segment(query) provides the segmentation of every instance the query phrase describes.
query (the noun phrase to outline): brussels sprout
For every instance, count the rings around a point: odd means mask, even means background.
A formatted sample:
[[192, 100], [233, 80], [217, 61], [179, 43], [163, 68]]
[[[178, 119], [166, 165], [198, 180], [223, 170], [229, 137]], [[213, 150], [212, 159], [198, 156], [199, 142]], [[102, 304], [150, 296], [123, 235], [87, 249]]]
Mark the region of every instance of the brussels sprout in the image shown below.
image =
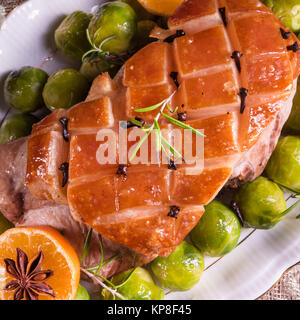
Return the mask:
[[285, 198], [283, 193], [277, 184], [264, 177], [260, 177], [255, 180], [242, 185], [235, 195], [235, 200], [240, 210], [243, 217], [245, 226], [260, 229], [269, 229], [273, 227], [284, 218], [283, 214], [287, 208]]
[[7, 230], [14, 227], [14, 226], [11, 222], [6, 219], [2, 213], [0, 213], [0, 234], [4, 233]]
[[137, 49], [141, 48], [154, 41], [156, 40], [154, 38], [150, 38], [149, 36], [154, 27], [158, 25], [153, 21], [149, 20], [142, 20], [144, 21], [139, 21], [137, 25], [137, 31], [133, 41], [133, 47], [135, 47]]
[[192, 245], [184, 241], [175, 249], [175, 250], [170, 256], [166, 258], [160, 257], [156, 258], [151, 264], [151, 268], [154, 274], [163, 288], [168, 289], [175, 291], [186, 291], [190, 289], [197, 284], [200, 279], [202, 273], [204, 269], [204, 261], [203, 256], [199, 250]]
[[0, 145], [16, 140], [16, 139], [30, 135], [32, 129], [32, 125], [38, 121], [38, 119], [31, 115], [27, 114], [16, 114], [5, 119], [0, 129]]
[[119, 67], [113, 64], [109, 64], [105, 62], [102, 60], [89, 62], [89, 59], [86, 58], [82, 64], [80, 71], [85, 77], [91, 81], [93, 80], [99, 75], [105, 72], [108, 72], [112, 78], [113, 78], [119, 69]]
[[295, 136], [288, 136], [280, 138], [277, 146], [270, 159], [266, 168], [266, 172], [269, 178], [281, 185], [286, 187], [299, 193], [300, 191], [300, 138]]
[[277, 17], [281, 20], [283, 24], [289, 28], [291, 30], [295, 32], [299, 32], [300, 30], [300, 4], [299, 0], [264, 0], [263, 3], [272, 10]]
[[219, 201], [214, 201], [205, 207], [205, 213], [196, 226], [190, 234], [191, 239], [195, 246], [204, 254], [214, 257], [222, 256], [233, 250], [237, 246], [241, 231], [241, 225], [235, 213]]
[[47, 73], [43, 70], [31, 67], [24, 67], [20, 70], [11, 72], [6, 79], [4, 85], [4, 97], [6, 102], [12, 107], [22, 112], [32, 112], [36, 110], [43, 105], [42, 93], [44, 85], [47, 81], [48, 77]]
[[90, 45], [87, 39], [86, 31], [88, 27], [91, 20], [91, 16], [81, 11], [75, 11], [64, 19], [58, 28], [55, 32], [55, 41], [57, 46], [59, 50], [72, 59], [81, 61], [82, 56], [90, 49]]
[[284, 132], [291, 134], [299, 134], [300, 132], [300, 81], [298, 81], [297, 90], [293, 103], [293, 107], [289, 118], [285, 125], [284, 130]]
[[44, 88], [43, 92], [43, 96], [46, 106], [52, 111], [60, 108], [67, 109], [84, 100], [88, 93], [90, 85], [88, 81], [84, 75], [77, 71], [72, 69], [66, 69], [55, 72], [48, 80]]
[[90, 300], [90, 297], [88, 292], [83, 286], [79, 284], [79, 285], [76, 296], [75, 296], [74, 300]]
[[[118, 274], [112, 277], [110, 280], [114, 285], [118, 287], [117, 291], [123, 297], [128, 300], [164, 300], [164, 291], [159, 287], [155, 284], [149, 272], [143, 268], [137, 267], [139, 268], [129, 270]], [[114, 298], [110, 292], [106, 289], [102, 289], [102, 298], [105, 300], [111, 300]], [[117, 295], [115, 298], [118, 299]]]
[[138, 21], [143, 20], [152, 20], [156, 18], [155, 15], [152, 14], [148, 11], [136, 0], [119, 0], [122, 2], [126, 3], [131, 6], [134, 10], [137, 16], [137, 19]]
[[96, 46], [101, 48], [103, 51], [118, 54], [128, 50], [132, 39], [136, 33], [137, 21], [136, 15], [133, 9], [128, 4], [118, 1], [106, 3], [101, 6], [91, 21], [89, 27], [89, 33], [92, 40]]

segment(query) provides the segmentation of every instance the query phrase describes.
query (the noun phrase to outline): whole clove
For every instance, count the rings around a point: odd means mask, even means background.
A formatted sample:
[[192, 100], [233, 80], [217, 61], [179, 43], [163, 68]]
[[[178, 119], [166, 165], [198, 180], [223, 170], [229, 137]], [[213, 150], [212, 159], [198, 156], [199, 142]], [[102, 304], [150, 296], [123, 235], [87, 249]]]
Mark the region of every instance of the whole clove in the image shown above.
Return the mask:
[[178, 218], [178, 215], [180, 211], [180, 208], [177, 206], [171, 206], [170, 209], [170, 213], [169, 211], [168, 216], [176, 219]]
[[246, 98], [248, 94], [248, 90], [244, 88], [240, 88], [240, 91], [238, 95], [239, 95], [241, 99], [241, 103], [240, 112], [242, 115], [244, 111], [246, 106], [245, 101], [246, 103]]
[[177, 38], [184, 36], [185, 36], [185, 34], [184, 30], [177, 30], [175, 34], [168, 37], [164, 40], [164, 42], [171, 43]]
[[59, 168], [60, 171], [62, 171], [63, 177], [62, 184], [62, 188], [64, 188], [68, 181], [69, 173], [69, 163], [67, 162], [64, 163], [63, 162]]
[[63, 117], [59, 119], [60, 122], [62, 126], [62, 133], [63, 137], [66, 142], [69, 142], [69, 136], [68, 127], [68, 123], [69, 119], [65, 117]]

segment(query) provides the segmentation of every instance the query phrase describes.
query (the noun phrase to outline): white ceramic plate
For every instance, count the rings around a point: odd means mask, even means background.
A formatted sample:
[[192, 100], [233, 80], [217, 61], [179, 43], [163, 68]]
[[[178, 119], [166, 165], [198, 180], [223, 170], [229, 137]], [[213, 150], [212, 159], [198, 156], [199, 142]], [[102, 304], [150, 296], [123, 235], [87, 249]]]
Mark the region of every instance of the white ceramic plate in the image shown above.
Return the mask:
[[[255, 299], [268, 290], [279, 278], [285, 270], [300, 261], [300, 220], [295, 219], [297, 212], [297, 208], [272, 230], [264, 231], [243, 230], [240, 245], [231, 253], [219, 260], [206, 258], [206, 270], [197, 286], [187, 292], [167, 294], [166, 299]], [[55, 45], [53, 39], [53, 32], [65, 15], [77, 10], [83, 10], [90, 13], [102, 1], [96, 0], [30, 0], [14, 10], [3, 23], [0, 29], [0, 87], [2, 88], [4, 78], [8, 72], [26, 65], [41, 67], [50, 74], [56, 70], [68, 67], [79, 67], [70, 60], [55, 52]], [[2, 119], [8, 109], [3, 100], [2, 90], [0, 90], [0, 119]]]

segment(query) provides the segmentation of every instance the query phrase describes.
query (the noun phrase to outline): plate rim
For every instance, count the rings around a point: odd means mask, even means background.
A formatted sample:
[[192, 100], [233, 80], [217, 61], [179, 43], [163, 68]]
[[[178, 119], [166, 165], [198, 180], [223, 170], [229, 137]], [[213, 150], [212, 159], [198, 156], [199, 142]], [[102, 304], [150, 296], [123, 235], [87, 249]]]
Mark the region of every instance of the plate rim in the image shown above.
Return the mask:
[[[1, 21], [0, 24], [0, 32], [3, 31], [2, 28], [3, 24], [10, 19], [13, 18], [13, 14], [17, 11], [21, 9], [21, 7], [25, 6], [32, 2], [32, 3], [37, 2], [43, 3], [46, 0], [24, 0], [23, 2], [19, 4], [15, 7], [9, 12], [6, 15]], [[253, 300], [258, 300], [268, 293], [270, 291], [276, 287], [284, 276], [292, 269], [298, 265], [300, 265], [300, 259], [299, 261], [295, 263], [283, 271], [279, 278], [275, 282], [272, 286], [259, 296]], [[57, 48], [53, 51], [49, 53], [48, 57], [44, 58], [43, 62], [41, 63], [40, 68], [42, 68], [50, 61], [46, 61], [50, 58], [54, 57], [57, 52]], [[237, 244], [239, 245], [245, 241], [250, 237], [251, 237], [254, 232], [251, 232], [251, 233], [246, 236]], [[206, 268], [204, 269], [206, 270], [211, 267], [224, 257], [224, 256], [217, 259]], [[0, 118], [0, 125], [4, 121], [7, 116], [7, 112], [1, 120]], [[253, 229], [253, 231], [257, 230]]]

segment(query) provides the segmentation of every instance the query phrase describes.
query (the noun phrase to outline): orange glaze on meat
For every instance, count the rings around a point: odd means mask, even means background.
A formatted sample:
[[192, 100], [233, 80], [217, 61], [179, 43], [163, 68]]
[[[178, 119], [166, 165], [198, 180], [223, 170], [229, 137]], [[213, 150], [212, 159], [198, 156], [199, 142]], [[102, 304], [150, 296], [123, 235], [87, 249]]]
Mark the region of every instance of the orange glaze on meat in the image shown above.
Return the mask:
[[[71, 212], [76, 219], [87, 224], [107, 238], [149, 256], [166, 256], [179, 244], [195, 225], [204, 212], [204, 206], [214, 198], [230, 178], [233, 170], [246, 152], [255, 145], [263, 133], [276, 118], [282, 106], [292, 95], [295, 81], [299, 74], [299, 52], [288, 51], [286, 47], [298, 41], [294, 35], [284, 41], [279, 28], [284, 28], [276, 17], [259, 0], [186, 0], [169, 20], [169, 34], [175, 34], [176, 30], [184, 30], [186, 35], [175, 39], [173, 43], [159, 41], [151, 43], [131, 57], [113, 80], [106, 73], [95, 79], [86, 102], [81, 103], [68, 111], [60, 110], [54, 113], [35, 126], [28, 143], [28, 162], [26, 180], [31, 193], [39, 198], [59, 202], [68, 202]], [[125, 143], [119, 141], [119, 121], [126, 121], [131, 117], [139, 116], [150, 123], [159, 110], [146, 113], [136, 113], [136, 109], [151, 106], [167, 98], [176, 91], [170, 103], [171, 107], [187, 114], [187, 124], [205, 132], [203, 159], [204, 168], [183, 163], [177, 165], [175, 170], [168, 169], [167, 163], [153, 164], [131, 164], [127, 169], [127, 175], [117, 175], [121, 160], [118, 153]], [[115, 134], [111, 143], [116, 147], [116, 163], [100, 164], [97, 160], [97, 152], [108, 142], [97, 135], [98, 129], [112, 129]], [[69, 118], [70, 145], [62, 139], [59, 120], [63, 115]], [[69, 162], [69, 181], [67, 187], [61, 188], [62, 175], [57, 169], [62, 162]], [[244, 110], [241, 114], [240, 88], [248, 89]], [[238, 51], [243, 55], [240, 59], [241, 73], [231, 56], [234, 51]], [[161, 128], [169, 132], [179, 128], [160, 119]], [[169, 216], [170, 206], [178, 206], [180, 210], [177, 219]], [[170, 76], [170, 72], [178, 72], [179, 90]], [[144, 146], [151, 158], [150, 147], [154, 137], [148, 137], [149, 144]], [[128, 150], [132, 150], [136, 144], [136, 140], [128, 142]], [[225, 8], [225, 16], [221, 15], [219, 8]], [[127, 130], [129, 135], [134, 133], [135, 128]], [[197, 140], [194, 134], [191, 140]]]

